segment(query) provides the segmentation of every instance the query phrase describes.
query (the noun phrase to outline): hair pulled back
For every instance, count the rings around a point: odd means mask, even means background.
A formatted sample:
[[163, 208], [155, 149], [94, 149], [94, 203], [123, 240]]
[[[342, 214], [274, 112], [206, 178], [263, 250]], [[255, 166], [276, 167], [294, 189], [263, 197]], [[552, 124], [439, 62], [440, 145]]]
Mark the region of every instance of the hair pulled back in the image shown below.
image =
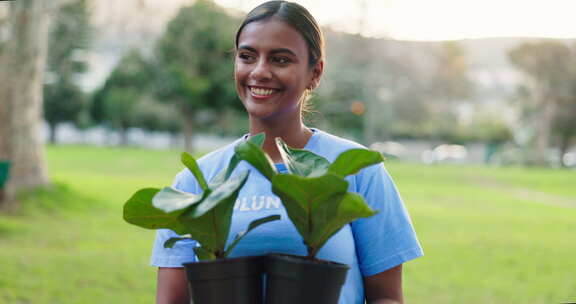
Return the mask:
[[273, 17], [283, 21], [290, 25], [302, 35], [307, 44], [309, 52], [309, 66], [313, 68], [319, 61], [324, 59], [324, 38], [321, 30], [316, 21], [306, 8], [294, 2], [282, 1], [269, 1], [261, 4], [249, 12], [237, 31], [235, 41], [236, 49], [238, 46], [239, 37], [244, 27], [250, 23], [269, 19]]

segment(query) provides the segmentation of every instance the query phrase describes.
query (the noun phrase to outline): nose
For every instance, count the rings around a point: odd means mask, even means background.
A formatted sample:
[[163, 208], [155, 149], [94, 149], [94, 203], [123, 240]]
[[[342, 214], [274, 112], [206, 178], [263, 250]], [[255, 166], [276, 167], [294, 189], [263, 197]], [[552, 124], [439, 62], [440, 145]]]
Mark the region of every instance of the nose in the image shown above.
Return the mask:
[[271, 68], [269, 64], [265, 58], [260, 58], [254, 67], [250, 74], [253, 79], [257, 81], [268, 81], [272, 79], [272, 73]]

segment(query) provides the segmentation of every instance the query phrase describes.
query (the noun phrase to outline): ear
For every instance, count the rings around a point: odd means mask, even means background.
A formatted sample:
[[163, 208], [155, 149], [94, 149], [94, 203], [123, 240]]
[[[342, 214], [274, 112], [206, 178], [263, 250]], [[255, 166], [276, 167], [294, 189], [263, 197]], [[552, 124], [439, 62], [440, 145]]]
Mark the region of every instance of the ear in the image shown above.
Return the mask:
[[312, 76], [309, 84], [308, 89], [312, 90], [316, 88], [319, 85], [321, 77], [323, 74], [324, 66], [324, 62], [323, 60], [319, 60], [317, 64], [312, 68]]

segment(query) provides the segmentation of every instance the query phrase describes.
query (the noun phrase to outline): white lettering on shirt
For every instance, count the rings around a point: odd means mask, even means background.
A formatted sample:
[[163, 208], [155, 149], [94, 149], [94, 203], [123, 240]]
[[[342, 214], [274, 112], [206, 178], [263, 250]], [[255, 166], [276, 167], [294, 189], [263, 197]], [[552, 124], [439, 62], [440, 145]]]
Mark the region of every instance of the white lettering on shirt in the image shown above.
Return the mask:
[[281, 203], [279, 198], [275, 197], [272, 197], [270, 196], [266, 198], [267, 200], [267, 209], [270, 209], [271, 207], [272, 206], [277, 209], [280, 208], [280, 203]]
[[248, 197], [242, 197], [237, 199], [234, 206], [234, 211], [258, 211], [264, 209], [279, 209], [281, 206], [281, 202], [279, 198], [271, 196], [252, 196]]
[[266, 197], [264, 196], [253, 196], [252, 199], [252, 203], [251, 207], [253, 211], [257, 211], [263, 208], [265, 204]]

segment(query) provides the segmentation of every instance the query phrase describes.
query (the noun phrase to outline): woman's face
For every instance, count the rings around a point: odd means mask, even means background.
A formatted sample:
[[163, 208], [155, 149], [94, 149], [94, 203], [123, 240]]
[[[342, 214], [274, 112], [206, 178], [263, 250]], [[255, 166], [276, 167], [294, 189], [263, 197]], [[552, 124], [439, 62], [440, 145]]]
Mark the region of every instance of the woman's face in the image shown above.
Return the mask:
[[292, 119], [300, 119], [301, 101], [305, 89], [315, 87], [322, 73], [322, 62], [311, 68], [309, 64], [309, 54], [306, 42], [300, 33], [283, 21], [273, 18], [268, 20], [252, 22], [246, 25], [239, 36], [237, 51], [235, 59], [235, 79], [237, 92], [251, 118], [255, 119], [288, 121]]

